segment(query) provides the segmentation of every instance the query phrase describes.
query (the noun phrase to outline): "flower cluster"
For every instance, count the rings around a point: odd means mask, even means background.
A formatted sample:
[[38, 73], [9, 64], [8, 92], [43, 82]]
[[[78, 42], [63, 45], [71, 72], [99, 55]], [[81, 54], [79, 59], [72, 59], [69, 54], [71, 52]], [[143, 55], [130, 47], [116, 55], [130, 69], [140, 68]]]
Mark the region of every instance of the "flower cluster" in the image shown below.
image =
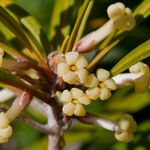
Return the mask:
[[57, 72], [58, 76], [62, 77], [63, 80], [69, 84], [74, 84], [78, 82], [83, 83], [85, 82], [87, 74], [87, 70], [85, 68], [87, 67], [88, 63], [86, 59], [85, 60], [84, 56], [78, 54], [80, 53], [77, 52], [67, 52], [69, 53], [65, 54], [64, 62], [63, 63], [59, 63], [57, 67]]
[[8, 140], [12, 134], [12, 128], [9, 124], [9, 120], [7, 116], [4, 112], [1, 112], [0, 115], [0, 143], [4, 143], [8, 141]]
[[75, 115], [78, 116], [84, 116], [86, 113], [84, 106], [84, 105], [88, 105], [92, 102], [91, 101], [87, 96], [87, 95], [83, 93], [83, 91], [77, 88], [72, 88], [70, 92], [68, 90], [64, 90], [62, 94], [61, 93], [60, 101], [64, 104], [63, 106], [63, 110], [64, 114], [68, 115], [69, 116]]
[[122, 3], [118, 2], [118, 3], [113, 4], [108, 7], [107, 12], [109, 17], [113, 22], [114, 25], [116, 29], [124, 31], [128, 31], [134, 28], [135, 26], [135, 20], [133, 16], [132, 17], [132, 12], [130, 8], [125, 8], [125, 5]]
[[91, 100], [96, 100], [99, 98], [102, 100], [106, 100], [111, 97], [111, 91], [115, 90], [117, 89], [117, 85], [115, 84], [114, 80], [110, 78], [110, 72], [104, 69], [98, 69], [96, 73], [96, 77], [94, 74], [89, 74], [86, 68], [88, 64], [88, 63], [84, 56], [80, 54], [77, 52], [69, 52], [65, 54], [63, 63], [59, 63], [57, 67], [57, 72], [58, 76], [62, 77], [63, 80], [69, 84], [74, 84], [79, 83], [88, 88], [84, 94], [82, 90], [76, 88], [72, 88], [70, 92], [67, 90], [63, 91], [62, 96], [61, 94], [60, 102], [64, 104], [63, 109], [64, 114], [69, 115], [67, 116], [72, 116], [73, 114], [78, 116], [82, 116], [86, 113], [84, 108], [83, 105], [87, 105], [90, 104]]
[[132, 116], [128, 114], [124, 114], [126, 115], [123, 115], [121, 119], [118, 121], [118, 126], [116, 128], [115, 138], [119, 141], [126, 142], [130, 142], [133, 138], [133, 133], [135, 132], [137, 125]]
[[2, 48], [0, 48], [0, 68], [2, 65], [4, 52]]

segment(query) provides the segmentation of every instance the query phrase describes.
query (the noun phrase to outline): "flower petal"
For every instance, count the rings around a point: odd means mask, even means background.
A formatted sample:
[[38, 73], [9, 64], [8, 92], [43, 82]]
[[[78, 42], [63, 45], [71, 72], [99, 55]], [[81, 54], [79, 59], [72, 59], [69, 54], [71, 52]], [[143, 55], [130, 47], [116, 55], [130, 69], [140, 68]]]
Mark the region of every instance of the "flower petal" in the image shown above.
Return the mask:
[[75, 84], [76, 80], [77, 82], [77, 77], [75, 73], [75, 72], [70, 71], [62, 76], [63, 80], [69, 84]]
[[0, 143], [2, 144], [7, 142], [8, 140], [8, 138], [6, 138], [0, 137]]
[[72, 98], [76, 100], [83, 95], [83, 91], [77, 88], [72, 88], [70, 92], [72, 94]]
[[77, 104], [74, 112], [74, 115], [78, 116], [82, 117], [80, 116], [85, 116], [86, 114], [86, 112], [84, 106], [81, 104]]
[[72, 98], [72, 97], [71, 93], [67, 90], [64, 90], [60, 97], [60, 101], [64, 104], [69, 103], [67, 102], [71, 102]]
[[90, 74], [87, 78], [84, 84], [83, 85], [90, 88], [90, 87], [94, 87], [98, 85], [98, 79], [93, 75], [95, 74]]
[[109, 78], [110, 74], [110, 72], [104, 69], [98, 69], [96, 73], [97, 77], [99, 81], [104, 81]]
[[66, 63], [69, 65], [71, 65], [75, 64], [78, 58], [79, 54], [78, 52], [69, 52], [65, 54]]
[[89, 98], [93, 100], [97, 100], [100, 94], [100, 90], [101, 92], [100, 88], [96, 87], [94, 88], [88, 89], [86, 90], [86, 94]]
[[67, 115], [68, 116], [72, 116], [74, 113], [75, 107], [76, 109], [76, 105], [72, 103], [68, 103], [64, 105], [62, 109], [63, 113]]
[[102, 100], [106, 100], [110, 98], [111, 97], [111, 93], [110, 90], [104, 87], [101, 88], [100, 99]]
[[87, 96], [88, 95], [83, 94], [82, 96], [77, 99], [81, 104], [88, 105], [92, 102], [91, 101]]
[[62, 76], [70, 71], [69, 68], [66, 63], [62, 63], [58, 64], [57, 68], [57, 72], [58, 76], [62, 77]]
[[85, 69], [78, 69], [80, 70], [76, 71], [76, 73], [80, 81], [80, 83], [84, 83], [86, 81], [88, 74], [87, 70]]
[[117, 89], [117, 86], [114, 80], [112, 79], [108, 79], [104, 81], [105, 86], [110, 90], [112, 91]]
[[87, 67], [88, 63], [88, 62], [84, 56], [80, 54], [76, 62], [76, 67], [79, 69]]

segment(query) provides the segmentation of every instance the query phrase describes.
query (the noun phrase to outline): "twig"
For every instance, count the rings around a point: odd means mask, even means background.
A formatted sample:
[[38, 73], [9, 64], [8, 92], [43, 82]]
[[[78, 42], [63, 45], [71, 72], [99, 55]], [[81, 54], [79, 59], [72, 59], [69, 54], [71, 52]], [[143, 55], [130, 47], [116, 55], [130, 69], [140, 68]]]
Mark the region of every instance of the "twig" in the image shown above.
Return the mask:
[[79, 117], [77, 118], [80, 122], [88, 124], [96, 125], [104, 128], [105, 129], [112, 131], [114, 131], [116, 126], [117, 126], [117, 123], [113, 121], [109, 120], [105, 118], [100, 117], [89, 113], [87, 115], [83, 117]]

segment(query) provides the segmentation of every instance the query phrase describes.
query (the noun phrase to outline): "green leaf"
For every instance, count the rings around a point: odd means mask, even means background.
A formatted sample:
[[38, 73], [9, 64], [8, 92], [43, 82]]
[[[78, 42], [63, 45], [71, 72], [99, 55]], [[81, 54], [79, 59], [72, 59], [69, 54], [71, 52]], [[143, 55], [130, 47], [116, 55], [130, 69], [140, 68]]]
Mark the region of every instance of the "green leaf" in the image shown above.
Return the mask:
[[29, 37], [27, 35], [23, 29], [17, 21], [2, 7], [0, 5], [0, 19], [2, 22], [3, 23], [11, 30], [22, 43], [25, 46], [35, 54], [38, 61], [42, 64], [43, 64], [44, 59], [37, 48], [33, 43]]
[[[80, 12], [79, 10], [78, 16], [73, 29], [71, 34], [70, 37], [67, 47], [66, 52], [71, 51], [76, 40], [76, 37], [78, 34], [81, 23], [82, 22], [84, 17], [86, 13], [86, 11], [91, 1], [92, 0], [85, 0], [81, 8], [80, 7]], [[83, 29], [81, 29], [80, 33], [81, 32], [82, 32]], [[85, 19], [85, 23], [86, 21], [88, 19]], [[82, 28], [84, 27], [82, 24]]]
[[17, 5], [13, 3], [10, 3], [12, 4], [7, 6], [6, 10], [9, 10], [7, 11], [11, 13], [9, 14], [13, 16], [11, 17], [15, 17], [19, 23], [23, 26], [27, 34], [32, 40], [34, 43], [38, 48], [43, 55], [44, 56], [46, 56], [46, 51], [48, 55], [49, 49], [49, 42], [47, 37], [39, 23], [36, 21], [34, 17], [33, 17], [29, 14], [23, 9]]
[[118, 74], [124, 71], [129, 68], [129, 67], [142, 60], [148, 57], [150, 57], [150, 40], [147, 40], [147, 41], [140, 45], [136, 48], [133, 50], [127, 55], [118, 62], [111, 70], [111, 72], [113, 76]]

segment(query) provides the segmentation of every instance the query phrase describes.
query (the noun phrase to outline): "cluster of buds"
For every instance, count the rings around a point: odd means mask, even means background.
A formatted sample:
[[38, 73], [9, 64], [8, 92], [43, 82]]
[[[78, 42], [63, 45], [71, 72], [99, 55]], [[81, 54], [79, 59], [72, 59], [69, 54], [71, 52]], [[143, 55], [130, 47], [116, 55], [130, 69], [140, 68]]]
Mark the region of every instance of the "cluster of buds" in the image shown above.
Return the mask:
[[12, 133], [12, 128], [9, 124], [9, 119], [5, 113], [3, 112], [1, 112], [0, 115], [0, 143], [4, 143], [7, 142], [10, 137], [11, 137]]
[[1, 47], [0, 49], [0, 68], [2, 65], [3, 59], [4, 51]]
[[115, 129], [115, 137], [118, 141], [125, 142], [130, 142], [133, 138], [133, 134], [135, 131], [137, 127], [137, 125], [132, 116], [128, 114], [123, 115], [122, 117], [118, 122], [118, 124]]
[[104, 69], [98, 69], [96, 73], [96, 77], [94, 74], [90, 74], [87, 70], [86, 68], [88, 64], [88, 63], [85, 57], [77, 52], [69, 52], [64, 55], [64, 57], [63, 62], [59, 63], [57, 66], [57, 75], [63, 79], [63, 81], [68, 83], [69, 84], [75, 84], [77, 83], [82, 85], [88, 88], [85, 93], [81, 90], [76, 88], [72, 88], [70, 92], [67, 90], [63, 91], [62, 95], [61, 96], [60, 101], [64, 104], [63, 109], [64, 114], [69, 115], [67, 116], [72, 116], [73, 114], [77, 116], [82, 116], [86, 114], [85, 110], [83, 106], [84, 105], [89, 105], [91, 101], [92, 100], [96, 100], [99, 98], [102, 100], [106, 100], [111, 97], [111, 91], [115, 90], [117, 89], [117, 85], [115, 84], [114, 80], [110, 78], [110, 72]]

